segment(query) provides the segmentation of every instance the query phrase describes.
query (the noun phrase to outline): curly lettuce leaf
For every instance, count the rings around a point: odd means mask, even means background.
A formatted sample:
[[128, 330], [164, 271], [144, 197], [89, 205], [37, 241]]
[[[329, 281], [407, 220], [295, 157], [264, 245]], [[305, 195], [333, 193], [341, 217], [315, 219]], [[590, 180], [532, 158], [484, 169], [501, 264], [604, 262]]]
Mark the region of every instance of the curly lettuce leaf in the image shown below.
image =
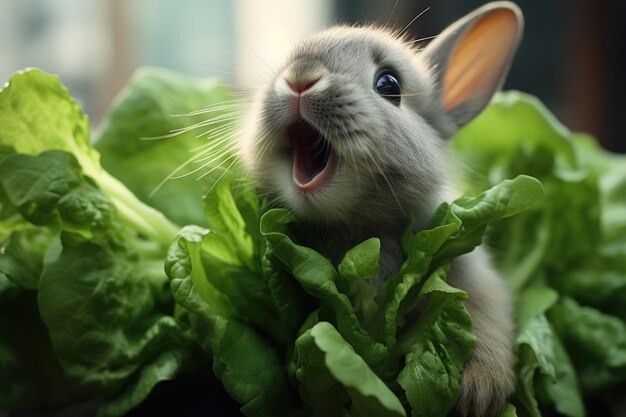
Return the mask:
[[281, 416], [289, 407], [289, 391], [287, 386], [286, 375], [277, 354], [268, 343], [247, 323], [239, 321], [230, 297], [217, 289], [207, 277], [218, 271], [206, 268], [203, 262], [203, 239], [210, 231], [196, 226], [188, 226], [182, 230], [178, 239], [170, 248], [166, 264], [166, 271], [171, 281], [171, 287], [175, 300], [189, 312], [191, 323], [196, 339], [206, 353], [212, 356], [214, 373], [222, 382], [227, 392], [242, 405], [241, 410], [247, 416]]
[[411, 239], [408, 257], [399, 274], [393, 277], [384, 284], [379, 297], [379, 304], [384, 307], [384, 312], [381, 316], [384, 340], [387, 346], [391, 349], [396, 345], [397, 327], [404, 324], [404, 316], [410, 311], [414, 309], [419, 300], [419, 292], [426, 280], [433, 256], [451, 236], [457, 232], [459, 223], [439, 226], [432, 229], [422, 231], [418, 233]]
[[[266, 245], [260, 234], [258, 204], [251, 189], [240, 183], [229, 184], [225, 181], [215, 188], [210, 198], [206, 199], [206, 213], [210, 224], [215, 225], [212, 229], [192, 228], [184, 229], [183, 237], [191, 233], [201, 238], [199, 246], [188, 246], [195, 251], [188, 254], [197, 260], [196, 272], [201, 269], [200, 276], [195, 284], [197, 289], [208, 300], [210, 295], [216, 297], [212, 302], [221, 314], [236, 316], [267, 331], [272, 338], [281, 343], [286, 343], [294, 337], [304, 313], [300, 312], [301, 291], [285, 282], [284, 276], [280, 269], [272, 262], [274, 256], [264, 257]], [[289, 316], [281, 316], [280, 311], [287, 311], [294, 314]], [[233, 189], [237, 191], [237, 198], [234, 197]]]
[[398, 344], [401, 350], [408, 350], [404, 366], [398, 375], [398, 382], [405, 391], [407, 399], [412, 408], [412, 416], [445, 416], [455, 404], [459, 393], [461, 373], [466, 362], [470, 357], [476, 344], [469, 315], [462, 302], [467, 297], [466, 293], [450, 286], [443, 280], [447, 271], [442, 268], [433, 273], [424, 284], [420, 292], [419, 299], [429, 298], [426, 308], [417, 320], [411, 325]]
[[44, 229], [30, 226], [21, 230], [16, 230], [0, 243], [0, 300], [3, 296], [3, 292], [7, 290], [5, 297], [11, 292], [36, 289], [43, 267], [45, 254], [50, 252], [49, 248], [56, 244], [54, 234]]
[[371, 283], [371, 279], [377, 277], [379, 268], [380, 248], [380, 240], [377, 238], [371, 238], [359, 244], [347, 251], [337, 268], [338, 274], [337, 281], [337, 285], [340, 291], [348, 296], [360, 321], [367, 327], [372, 320], [378, 308], [376, 300], [377, 293], [376, 289]]
[[588, 392], [594, 392], [626, 381], [626, 325], [623, 320], [603, 313], [591, 307], [580, 306], [574, 299], [568, 297], [564, 297], [547, 313], [556, 331], [572, 353], [574, 365], [580, 376], [582, 387]]
[[451, 204], [442, 204], [434, 215], [429, 229], [420, 232], [405, 242], [408, 252], [407, 260], [399, 273], [384, 284], [378, 299], [379, 303], [385, 307], [384, 320], [384, 336], [387, 346], [394, 347], [396, 335], [396, 325], [404, 323], [404, 316], [416, 307], [424, 280], [437, 268], [444, 265], [455, 257], [471, 251], [480, 244], [488, 223], [514, 215], [526, 209], [541, 199], [543, 193], [540, 182], [530, 177], [520, 176], [512, 180], [506, 180], [477, 196], [458, 199]]
[[[15, 322], [31, 327], [41, 340], [26, 348], [16, 341], [16, 327], [5, 326], [0, 329], [1, 350], [9, 359], [11, 380], [0, 379], [1, 391], [17, 393], [5, 404], [11, 407], [45, 405], [60, 405], [90, 397], [112, 402], [125, 397], [102, 415], [120, 415], [140, 403], [159, 381], [173, 377], [183, 366], [192, 342], [182, 326], [173, 316], [174, 303], [166, 287], [167, 278], [161, 269], [166, 247], [174, 238], [176, 228], [157, 211], [143, 204], [118, 181], [100, 167], [97, 152], [90, 147], [88, 122], [78, 106], [56, 77], [33, 69], [15, 75], [0, 93], [0, 148], [2, 152], [0, 160], [0, 276], [5, 288], [0, 296], [0, 307], [10, 305], [15, 297], [28, 296], [34, 300], [37, 318], [23, 316]], [[42, 362], [42, 368], [34, 372], [29, 366]], [[35, 394], [48, 389], [52, 394]]]
[[[26, 288], [36, 290], [38, 310], [47, 329], [53, 351], [69, 381], [89, 391], [114, 396], [145, 366], [149, 367], [165, 351], [184, 351], [189, 344], [179, 324], [166, 313], [170, 301], [165, 290], [166, 278], [162, 271], [161, 249], [158, 244], [144, 241], [118, 222], [113, 204], [82, 171], [73, 155], [60, 151], [47, 151], [38, 156], [15, 154], [5, 157], [0, 163], [1, 185], [8, 200], [31, 224], [42, 226], [36, 235], [14, 232], [2, 258], [3, 269], [9, 277]], [[158, 380], [153, 377], [148, 383], [140, 379], [135, 385], [144, 385], [144, 394], [134, 396], [135, 403], [127, 402], [128, 407], [139, 404]], [[36, 236], [40, 239], [58, 232], [60, 239], [44, 251], [43, 246], [51, 240], [37, 244]], [[26, 256], [37, 259], [30, 270], [16, 268]], [[181, 365], [178, 360], [173, 366], [178, 370]], [[28, 248], [22, 241], [27, 238]]]
[[557, 302], [558, 294], [553, 290], [546, 287], [536, 287], [524, 291], [520, 296], [517, 303], [517, 324], [519, 328], [516, 344], [516, 349], [519, 360], [517, 367], [521, 385], [517, 392], [517, 396], [528, 413], [533, 416], [542, 416], [536, 396], [545, 397], [547, 402], [553, 403], [556, 409], [563, 414], [572, 417], [583, 417], [585, 413], [578, 381], [570, 359], [561, 342], [555, 333], [550, 323], [546, 317], [546, 313]]
[[109, 198], [103, 194], [91, 180], [84, 176], [76, 158], [67, 152], [56, 150], [44, 152], [37, 156], [22, 154], [13, 154], [4, 158], [0, 164], [0, 183], [10, 203], [19, 211], [23, 218], [34, 225], [47, 226], [54, 229], [62, 228], [84, 236], [89, 239], [99, 234], [115, 234], [118, 225], [114, 224], [114, 208]]
[[[262, 217], [261, 227], [271, 249], [309, 294], [319, 299], [322, 306], [331, 309], [340, 334], [371, 367], [386, 379], [392, 379], [398, 360], [406, 354], [406, 364], [398, 379], [416, 413], [427, 415], [445, 415], [453, 406], [459, 391], [460, 376], [465, 362], [473, 352], [474, 343], [469, 316], [462, 303], [465, 293], [448, 286], [444, 281], [447, 269], [435, 268], [453, 257], [472, 250], [478, 244], [488, 222], [519, 213], [542, 196], [541, 186], [536, 180], [523, 176], [511, 181], [506, 181], [474, 199], [466, 198], [442, 207], [432, 222], [439, 226], [421, 232], [407, 240], [409, 253], [407, 261], [398, 275], [387, 281], [378, 297], [372, 300], [383, 308], [370, 314], [379, 316], [367, 329], [363, 325], [364, 316], [355, 314], [354, 285], [376, 271], [371, 265], [379, 250], [379, 243], [374, 240], [364, 242], [349, 252], [339, 266], [339, 275], [328, 260], [313, 250], [293, 243], [290, 229], [298, 220], [290, 213], [283, 210], [271, 210]], [[430, 295], [426, 314], [415, 324], [408, 325], [399, 332], [397, 325], [405, 326], [403, 318], [426, 294]], [[385, 343], [381, 345], [369, 333], [373, 328], [376, 334], [376, 323], [382, 323]], [[390, 358], [389, 349], [394, 349], [398, 336], [401, 341]], [[447, 344], [452, 353], [438, 351]], [[317, 392], [315, 387], [305, 389], [309, 394]], [[363, 255], [364, 248], [369, 248], [370, 256]], [[439, 398], [437, 402], [424, 400], [432, 397]], [[356, 253], [362, 253], [358, 261], [353, 259]], [[441, 377], [442, 373], [447, 375], [445, 382]], [[428, 275], [433, 268], [436, 272]]]
[[125, 258], [124, 254], [107, 247], [63, 235], [63, 250], [58, 259], [45, 266], [38, 287], [38, 303], [41, 316], [48, 329], [55, 352], [69, 377], [87, 387], [96, 387], [104, 392], [110, 392], [120, 388], [124, 382], [146, 364], [151, 362], [161, 351], [174, 350], [185, 347], [187, 343], [181, 328], [174, 318], [158, 311], [163, 307], [158, 304], [165, 281], [160, 262], [146, 260], [139, 262]]
[[349, 298], [338, 290], [336, 283], [338, 273], [330, 261], [313, 249], [295, 244], [289, 236], [289, 226], [297, 222], [296, 217], [290, 212], [284, 209], [271, 209], [261, 217], [261, 232], [266, 237], [268, 246], [283, 266], [301, 285], [306, 292], [319, 300], [320, 304], [333, 312], [339, 332], [367, 362], [374, 368], [381, 366], [388, 354], [388, 348], [371, 336], [360, 321]]
[[319, 322], [296, 340], [297, 364], [296, 375], [301, 384], [301, 391], [305, 401], [320, 415], [329, 416], [340, 416], [343, 403], [349, 396], [356, 415], [366, 417], [407, 416], [400, 401], [387, 386], [369, 367], [366, 363], [342, 337], [340, 333], [328, 322]]
[[275, 332], [269, 332], [283, 345], [289, 346], [291, 342], [302, 330], [304, 317], [306, 317], [309, 299], [308, 301], [305, 295], [299, 285], [285, 269], [268, 248], [263, 259], [263, 278], [266, 282], [270, 297], [280, 320], [274, 324]]
[[100, 164], [98, 152], [90, 146], [90, 132], [88, 120], [57, 76], [50, 75], [35, 69], [29, 69], [15, 74], [0, 92], [0, 158], [16, 153], [32, 155], [37, 155], [49, 150], [61, 150], [72, 154], [87, 177], [91, 178], [104, 193], [108, 195], [117, 210], [120, 220], [135, 228], [148, 237], [167, 246], [174, 240], [177, 230], [160, 212], [143, 203], [118, 180], [105, 171]]
[[[204, 213], [213, 233], [211, 237], [219, 240], [214, 243], [214, 253], [226, 262], [239, 264], [254, 272], [259, 272], [260, 268], [259, 260], [265, 248], [258, 226], [260, 217], [260, 205], [249, 185], [239, 182], [235, 184], [230, 181], [224, 179], [214, 188], [214, 192], [205, 198]], [[238, 196], [236, 200], [231, 190], [232, 187], [236, 187]]]
[[525, 175], [519, 175], [512, 179], [502, 181], [475, 197], [463, 197], [453, 202], [450, 208], [443, 204], [434, 215], [431, 224], [435, 225], [460, 222], [460, 227], [458, 235], [446, 242], [435, 258], [434, 263], [441, 263], [472, 250], [482, 242], [482, 238], [488, 223], [514, 216], [534, 205], [544, 197], [543, 185], [535, 178]]

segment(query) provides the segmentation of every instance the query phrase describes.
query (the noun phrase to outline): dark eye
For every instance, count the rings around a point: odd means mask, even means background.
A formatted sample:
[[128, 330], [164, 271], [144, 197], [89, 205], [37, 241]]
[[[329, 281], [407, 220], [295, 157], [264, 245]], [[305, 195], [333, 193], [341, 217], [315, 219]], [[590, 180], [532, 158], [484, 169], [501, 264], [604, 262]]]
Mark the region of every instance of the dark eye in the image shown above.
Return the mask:
[[399, 82], [393, 74], [389, 72], [385, 72], [378, 75], [374, 86], [375, 90], [383, 97], [392, 103], [399, 106], [401, 99], [401, 92]]

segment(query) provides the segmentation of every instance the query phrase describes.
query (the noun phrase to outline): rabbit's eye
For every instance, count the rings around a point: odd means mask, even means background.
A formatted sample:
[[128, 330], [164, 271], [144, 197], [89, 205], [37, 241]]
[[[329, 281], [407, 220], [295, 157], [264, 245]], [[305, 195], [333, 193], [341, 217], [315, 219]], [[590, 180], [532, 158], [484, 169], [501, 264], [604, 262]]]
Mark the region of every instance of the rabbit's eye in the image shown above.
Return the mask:
[[376, 92], [384, 98], [396, 105], [399, 106], [401, 101], [401, 92], [399, 83], [396, 77], [390, 71], [386, 71], [377, 75], [374, 85]]

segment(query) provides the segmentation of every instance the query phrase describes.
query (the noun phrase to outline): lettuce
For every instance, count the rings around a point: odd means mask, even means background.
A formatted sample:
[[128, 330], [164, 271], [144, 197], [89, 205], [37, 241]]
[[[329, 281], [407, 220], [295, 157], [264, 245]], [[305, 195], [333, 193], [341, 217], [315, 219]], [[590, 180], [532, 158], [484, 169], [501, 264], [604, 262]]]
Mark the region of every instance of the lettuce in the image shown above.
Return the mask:
[[[230, 97], [226, 88], [212, 79], [187, 78], [163, 69], [145, 68], [137, 71], [117, 98], [106, 118], [98, 130], [94, 145], [101, 157], [102, 166], [111, 174], [120, 180], [142, 201], [157, 209], [178, 225], [195, 224], [206, 225], [201, 198], [216, 180], [209, 176], [200, 179], [193, 175], [163, 182], [173, 174], [182, 175], [189, 171], [182, 168], [184, 162], [195, 156], [207, 143], [206, 138], [198, 136], [198, 130], [187, 131], [183, 128], [203, 122], [207, 116], [200, 114], [189, 114], [210, 104], [220, 103], [220, 107], [227, 108]], [[227, 136], [234, 129], [230, 120], [224, 115], [225, 111], [213, 111], [209, 114], [215, 121], [203, 129], [213, 128]], [[168, 135], [169, 132], [181, 132], [176, 135]]]
[[163, 265], [166, 249], [176, 235], [177, 228], [158, 211], [142, 203], [121, 183], [100, 166], [98, 153], [91, 147], [87, 119], [56, 77], [32, 69], [15, 75], [0, 93], [0, 148], [1, 230], [0, 282], [3, 318], [0, 328], [0, 349], [4, 358], [0, 380], [0, 408], [13, 408], [58, 405], [89, 398], [102, 398], [99, 415], [119, 415], [142, 402], [156, 383], [179, 374], [193, 352], [192, 339], [184, 324], [174, 317], [174, 302], [167, 288]]
[[[449, 264], [454, 257], [472, 250], [478, 245], [488, 222], [514, 215], [528, 207], [542, 196], [541, 184], [529, 177], [522, 176], [506, 181], [477, 196], [442, 205], [429, 228], [407, 239], [408, 257], [401, 271], [386, 283], [378, 296], [367, 291], [366, 279], [376, 272], [380, 246], [377, 240], [368, 240], [349, 251], [337, 267], [313, 249], [297, 244], [298, 219], [286, 209], [271, 209], [260, 216], [245, 216], [255, 211], [240, 210], [250, 199], [250, 188], [222, 183], [207, 205], [218, 204], [209, 211], [225, 213], [216, 230], [188, 226], [183, 230], [169, 252], [167, 270], [176, 300], [191, 314], [196, 339], [213, 358], [215, 371], [231, 396], [241, 403], [244, 414], [254, 416], [282, 415], [295, 412], [285, 394], [296, 387], [304, 404], [301, 412], [323, 415], [407, 415], [402, 405], [408, 403], [413, 409], [412, 415], [447, 415], [457, 398], [461, 372], [475, 345], [469, 316], [462, 303], [467, 294], [444, 283]], [[403, 319], [406, 313], [428, 295], [429, 301], [423, 318], [415, 322]], [[275, 297], [268, 296], [274, 286], [270, 280], [275, 277], [283, 280], [294, 279], [298, 285], [279, 283], [280, 293]], [[257, 222], [263, 238], [245, 230], [245, 222]], [[254, 362], [241, 369], [243, 357], [254, 358]], [[230, 329], [237, 329], [238, 338], [234, 340]]]
[[[320, 415], [329, 416], [340, 415], [341, 405], [349, 398], [357, 415], [368, 416], [383, 416], [396, 417], [407, 416], [400, 401], [389, 388], [370, 368], [367, 364], [342, 337], [332, 324], [325, 322], [319, 322], [300, 336], [296, 341], [296, 351], [298, 360], [296, 373], [303, 399]], [[326, 380], [328, 383], [319, 383]]]
[[[337, 264], [303, 243], [301, 221], [284, 208], [269, 208], [247, 180], [228, 149], [213, 160], [201, 160], [208, 175], [196, 181], [199, 174], [162, 182], [183, 172], [199, 151], [221, 144], [234, 128], [227, 89], [210, 80], [188, 78], [164, 70], [146, 69], [139, 71], [116, 100], [92, 146], [88, 120], [57, 78], [33, 69], [16, 74], [0, 93], [0, 408], [14, 410], [88, 403], [101, 416], [121, 415], [150, 399], [155, 386], [190, 371], [208, 381], [217, 376], [224, 390], [214, 386], [205, 401], [216, 415], [224, 412], [214, 399], [230, 395], [245, 416], [445, 416], [451, 412], [459, 394], [460, 375], [475, 346], [471, 319], [463, 303], [468, 294], [445, 283], [452, 259], [482, 244], [492, 246], [495, 264], [516, 294], [517, 389], [500, 416], [563, 415], [577, 417], [617, 408], [618, 398], [609, 394], [626, 388], [626, 215], [626, 166], [624, 158], [601, 151], [588, 136], [570, 133], [535, 98], [516, 92], [503, 93], [449, 144], [454, 154], [469, 168], [461, 199], [442, 203], [425, 229], [415, 233], [405, 232], [402, 243], [406, 258], [400, 270], [376, 291], [369, 281], [378, 274], [380, 241], [373, 237], [351, 248]], [[220, 134], [201, 139], [192, 127], [206, 126], [207, 111]], [[417, 319], [410, 314], [419, 302], [424, 310]], [[176, 413], [184, 413], [185, 404], [176, 403]], [[216, 169], [225, 161], [230, 169]]]
[[[493, 247], [497, 266], [518, 294], [517, 311], [518, 336], [517, 343], [519, 389], [516, 394], [518, 406], [530, 415], [547, 414], [554, 409], [563, 415], [580, 416], [615, 409], [617, 400], [610, 395], [598, 397], [600, 393], [623, 390], [626, 380], [619, 357], [624, 351], [623, 332], [625, 315], [626, 255], [626, 225], [624, 211], [626, 204], [626, 158], [600, 150], [595, 140], [585, 135], [572, 133], [555, 119], [537, 99], [517, 92], [502, 93], [478, 119], [457, 135], [452, 144], [457, 155], [479, 174], [465, 191], [479, 190], [508, 177], [523, 174], [533, 175], [543, 183], [545, 198], [520, 215], [493, 223], [486, 234], [486, 241]], [[605, 355], [609, 350], [615, 357]]]

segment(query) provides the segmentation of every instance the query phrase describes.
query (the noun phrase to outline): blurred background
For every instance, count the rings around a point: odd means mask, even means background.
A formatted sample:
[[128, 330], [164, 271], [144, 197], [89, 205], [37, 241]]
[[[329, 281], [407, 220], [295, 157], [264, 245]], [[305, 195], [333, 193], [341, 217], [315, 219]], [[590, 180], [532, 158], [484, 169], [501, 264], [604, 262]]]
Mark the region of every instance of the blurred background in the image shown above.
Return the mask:
[[[293, 43], [306, 34], [335, 23], [389, 23], [402, 28], [421, 12], [425, 13], [410, 26], [410, 32], [418, 39], [434, 36], [451, 22], [485, 2], [480, 0], [397, 0], [361, 0], [4, 0], [0, 0], [0, 81], [7, 81], [14, 71], [31, 65], [60, 75], [63, 82], [81, 103], [96, 127], [100, 122], [109, 104], [138, 66], [155, 65], [199, 76], [216, 76], [228, 83], [249, 89], [255, 87], [278, 64]], [[626, 153], [626, 137], [619, 123], [626, 111], [622, 96], [626, 91], [624, 54], [626, 2], [618, 0], [517, 0], [526, 18], [525, 36], [504, 88], [522, 90], [536, 95], [572, 129], [590, 132], [608, 149]]]

